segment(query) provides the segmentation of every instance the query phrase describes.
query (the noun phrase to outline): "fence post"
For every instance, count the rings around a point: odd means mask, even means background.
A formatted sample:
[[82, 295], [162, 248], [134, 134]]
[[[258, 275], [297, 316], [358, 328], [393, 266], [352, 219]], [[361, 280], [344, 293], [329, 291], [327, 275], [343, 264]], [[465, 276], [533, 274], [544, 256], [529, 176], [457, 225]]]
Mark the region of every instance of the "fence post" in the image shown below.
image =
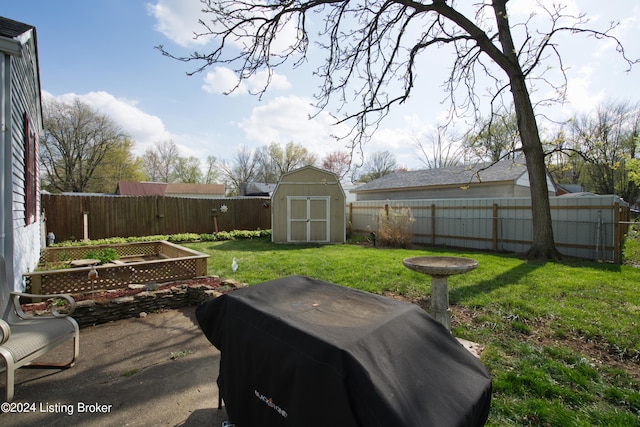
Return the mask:
[[436, 230], [436, 205], [432, 203], [431, 208], [431, 244], [435, 246]]
[[495, 202], [493, 205], [493, 223], [492, 227], [493, 227], [492, 233], [493, 241], [493, 248], [494, 252], [498, 252], [498, 206]]
[[88, 218], [89, 212], [85, 211], [83, 213], [83, 240], [88, 242], [89, 238], [89, 232], [88, 228], [89, 224], [88, 222], [89, 220]]
[[621, 231], [620, 218], [620, 203], [616, 202], [614, 205], [614, 236], [613, 249], [614, 253], [613, 256], [615, 264], [621, 264], [622, 238], [620, 231]]

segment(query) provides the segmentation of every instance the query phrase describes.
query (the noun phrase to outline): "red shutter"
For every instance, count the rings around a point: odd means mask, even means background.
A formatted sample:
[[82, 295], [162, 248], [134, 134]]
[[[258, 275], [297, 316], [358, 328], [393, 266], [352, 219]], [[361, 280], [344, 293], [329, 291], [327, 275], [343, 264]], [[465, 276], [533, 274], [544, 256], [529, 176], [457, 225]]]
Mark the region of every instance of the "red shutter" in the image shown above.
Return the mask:
[[24, 112], [23, 117], [24, 165], [25, 169], [24, 180], [25, 186], [24, 190], [25, 204], [25, 225], [33, 224], [37, 218], [36, 208], [37, 188], [37, 167], [36, 144], [36, 135], [30, 132], [28, 113]]

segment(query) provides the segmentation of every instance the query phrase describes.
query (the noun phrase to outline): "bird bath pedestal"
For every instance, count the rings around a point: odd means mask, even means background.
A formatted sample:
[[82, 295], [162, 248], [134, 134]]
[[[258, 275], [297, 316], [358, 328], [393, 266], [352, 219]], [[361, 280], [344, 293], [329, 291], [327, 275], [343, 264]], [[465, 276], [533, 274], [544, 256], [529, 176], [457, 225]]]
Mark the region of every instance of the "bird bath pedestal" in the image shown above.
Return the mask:
[[428, 274], [431, 278], [431, 304], [430, 313], [436, 320], [442, 324], [449, 330], [451, 329], [451, 316], [449, 306], [448, 281], [448, 277], [452, 275], [465, 273], [474, 269], [478, 266], [478, 262], [472, 259], [467, 258], [444, 256], [421, 256], [417, 257], [407, 258], [403, 260], [403, 265], [410, 269], [424, 274]]

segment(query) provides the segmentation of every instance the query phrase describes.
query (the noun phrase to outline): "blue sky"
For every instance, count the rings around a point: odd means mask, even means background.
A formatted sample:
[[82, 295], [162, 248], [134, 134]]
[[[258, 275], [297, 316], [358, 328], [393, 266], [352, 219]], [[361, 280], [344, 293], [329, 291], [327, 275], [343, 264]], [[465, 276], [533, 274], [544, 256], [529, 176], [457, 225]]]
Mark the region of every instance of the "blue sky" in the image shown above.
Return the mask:
[[[328, 113], [322, 113], [313, 120], [308, 120], [315, 91], [321, 82], [313, 78], [311, 65], [297, 70], [286, 67], [279, 69], [271, 88], [261, 100], [247, 93], [246, 87], [229, 97], [220, 93], [230, 87], [230, 72], [223, 68], [209, 68], [204, 72], [190, 77], [185, 74], [195, 66], [163, 57], [153, 46], [160, 45], [179, 55], [212, 47], [204, 40], [194, 41], [192, 35], [198, 28], [196, 19], [203, 17], [199, 0], [22, 0], [3, 3], [0, 15], [36, 26], [38, 39], [42, 89], [46, 95], [65, 100], [76, 96], [113, 118], [136, 142], [136, 154], [140, 155], [155, 143], [171, 140], [177, 144], [183, 156], [195, 156], [204, 159], [211, 154], [222, 160], [230, 160], [241, 145], [251, 148], [275, 142], [284, 144], [291, 142], [302, 144], [320, 157], [329, 152], [344, 149], [344, 142], [336, 142], [329, 136], [337, 131]], [[609, 44], [581, 37], [563, 38], [560, 46], [565, 65], [569, 66], [569, 103], [542, 112], [561, 120], [577, 113], [587, 113], [606, 100], [640, 101], [640, 63], [630, 73]], [[365, 156], [376, 151], [391, 150], [401, 165], [413, 169], [423, 167], [413, 141], [419, 140], [428, 145], [429, 137], [446, 114], [447, 106], [441, 103], [445, 95], [441, 86], [450, 64], [445, 54], [436, 52], [424, 58], [418, 68], [419, 78], [415, 94], [409, 102], [393, 111], [365, 149]], [[605, 3], [595, 0], [563, 1], [570, 11], [577, 10], [587, 13], [596, 28], [605, 28], [610, 19], [622, 21], [616, 34], [624, 43], [629, 57], [640, 58], [640, 4], [626, 0], [610, 0]], [[511, 23], [528, 15], [529, 0], [511, 0], [509, 10]]]

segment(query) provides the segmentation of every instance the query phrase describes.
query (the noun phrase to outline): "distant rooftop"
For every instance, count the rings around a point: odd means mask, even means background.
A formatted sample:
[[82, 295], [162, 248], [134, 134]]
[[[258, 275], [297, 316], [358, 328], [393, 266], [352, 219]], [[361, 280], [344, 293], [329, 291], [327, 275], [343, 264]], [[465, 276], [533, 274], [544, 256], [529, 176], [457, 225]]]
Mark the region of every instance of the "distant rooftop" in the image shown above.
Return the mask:
[[459, 186], [482, 182], [514, 182], [528, 171], [523, 161], [506, 160], [493, 164], [489, 162], [443, 168], [397, 172], [379, 178], [355, 188], [353, 192], [416, 188], [436, 186]]
[[190, 195], [197, 196], [210, 195], [223, 196], [225, 193], [225, 188], [223, 184], [198, 184], [176, 183], [144, 182], [123, 181], [119, 181], [116, 193], [120, 195], [145, 196], [153, 196]]

